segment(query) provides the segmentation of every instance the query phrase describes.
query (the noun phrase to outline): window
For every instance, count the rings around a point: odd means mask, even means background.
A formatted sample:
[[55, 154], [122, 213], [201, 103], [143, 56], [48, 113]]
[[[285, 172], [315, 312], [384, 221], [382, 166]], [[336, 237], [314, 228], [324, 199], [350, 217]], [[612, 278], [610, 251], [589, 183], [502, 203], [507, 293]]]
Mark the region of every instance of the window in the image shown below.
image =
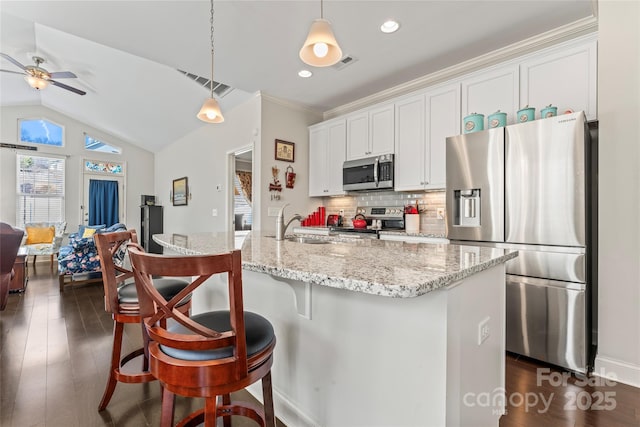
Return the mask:
[[44, 119], [19, 119], [18, 124], [19, 127], [20, 141], [25, 142], [60, 147], [64, 147], [64, 128], [61, 126]]
[[47, 157], [18, 154], [17, 159], [17, 226], [22, 227], [29, 222], [59, 222], [64, 221], [65, 158]]
[[85, 133], [85, 149], [90, 151], [94, 151], [107, 153], [120, 154], [122, 153], [122, 149], [118, 147], [112, 145], [100, 140], [94, 138]]

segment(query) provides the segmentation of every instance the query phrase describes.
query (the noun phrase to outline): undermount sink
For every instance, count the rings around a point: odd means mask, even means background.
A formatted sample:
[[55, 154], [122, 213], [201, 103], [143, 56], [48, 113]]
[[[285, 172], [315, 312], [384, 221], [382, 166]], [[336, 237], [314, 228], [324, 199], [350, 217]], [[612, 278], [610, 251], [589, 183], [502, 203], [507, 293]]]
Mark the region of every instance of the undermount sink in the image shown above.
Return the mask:
[[312, 238], [299, 236], [287, 236], [285, 239], [289, 241], [298, 242], [296, 243], [318, 244], [327, 244], [332, 242], [325, 240]]

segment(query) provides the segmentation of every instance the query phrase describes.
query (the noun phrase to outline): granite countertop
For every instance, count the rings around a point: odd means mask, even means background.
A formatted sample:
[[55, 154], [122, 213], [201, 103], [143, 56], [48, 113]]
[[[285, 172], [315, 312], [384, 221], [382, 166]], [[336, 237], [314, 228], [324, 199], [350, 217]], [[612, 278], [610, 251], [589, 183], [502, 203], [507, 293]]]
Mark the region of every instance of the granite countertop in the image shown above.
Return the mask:
[[[288, 240], [276, 241], [273, 237], [251, 232], [246, 237], [241, 248], [243, 269], [272, 275], [278, 277], [364, 293], [399, 298], [408, 298], [422, 295], [509, 260], [517, 256], [517, 252], [495, 248], [446, 244], [411, 243], [354, 238], [337, 238], [330, 236], [313, 236], [314, 240], [325, 240], [327, 244], [311, 244]], [[234, 233], [195, 233], [187, 235], [162, 234], [153, 236], [154, 240], [162, 246], [184, 255], [220, 253], [234, 249]]]
[[432, 238], [446, 239], [446, 236], [442, 234], [426, 233], [419, 232], [417, 233], [409, 233], [405, 231], [381, 230], [380, 233], [382, 235], [389, 235], [410, 236]]

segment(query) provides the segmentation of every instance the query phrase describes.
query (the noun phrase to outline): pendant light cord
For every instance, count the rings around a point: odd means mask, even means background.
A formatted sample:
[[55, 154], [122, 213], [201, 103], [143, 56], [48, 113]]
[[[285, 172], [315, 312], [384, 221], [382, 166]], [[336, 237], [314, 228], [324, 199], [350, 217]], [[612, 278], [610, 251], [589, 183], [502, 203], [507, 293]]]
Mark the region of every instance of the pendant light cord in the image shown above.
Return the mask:
[[324, 19], [323, 14], [323, 0], [320, 1], [321, 11], [321, 19]]
[[214, 4], [213, 0], [211, 0], [210, 5], [210, 32], [211, 54], [211, 70], [210, 93], [210, 97], [213, 98], [214, 86], [213, 80], [214, 76]]

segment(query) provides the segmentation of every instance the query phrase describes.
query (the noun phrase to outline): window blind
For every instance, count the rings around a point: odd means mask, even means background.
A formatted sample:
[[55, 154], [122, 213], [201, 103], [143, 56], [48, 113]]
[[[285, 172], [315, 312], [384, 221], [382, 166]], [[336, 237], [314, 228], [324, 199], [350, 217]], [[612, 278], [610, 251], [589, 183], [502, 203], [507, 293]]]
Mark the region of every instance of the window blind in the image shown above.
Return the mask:
[[25, 154], [17, 154], [17, 225], [22, 228], [26, 223], [37, 222], [59, 222], [64, 220], [65, 159], [65, 158], [37, 156]]

